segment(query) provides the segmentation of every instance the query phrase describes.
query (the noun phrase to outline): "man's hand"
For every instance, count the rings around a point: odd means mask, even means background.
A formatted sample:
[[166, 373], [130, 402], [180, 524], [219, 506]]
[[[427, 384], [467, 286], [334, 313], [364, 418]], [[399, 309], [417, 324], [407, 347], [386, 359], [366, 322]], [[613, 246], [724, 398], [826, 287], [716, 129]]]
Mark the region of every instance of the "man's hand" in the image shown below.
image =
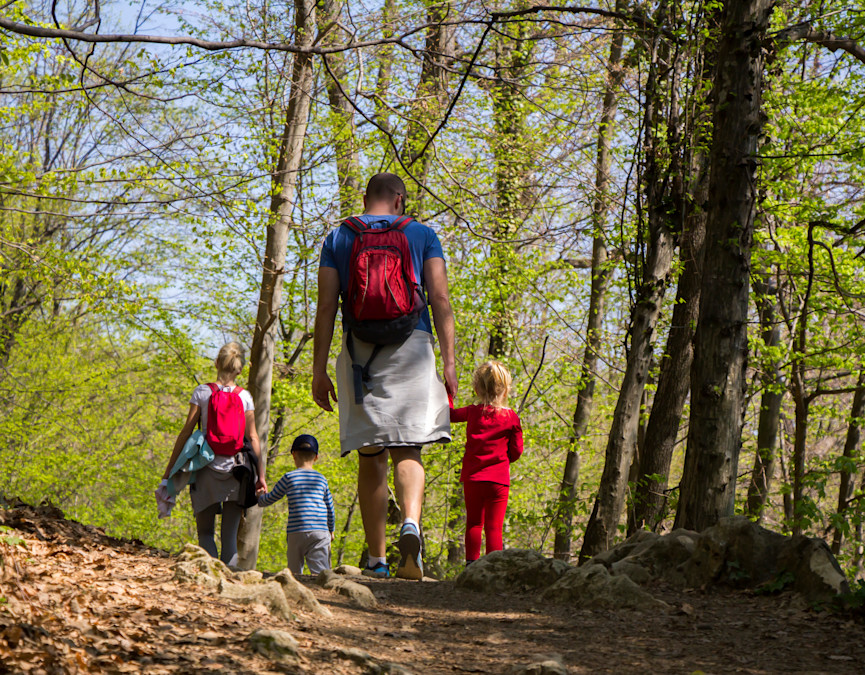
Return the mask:
[[325, 373], [313, 374], [312, 389], [312, 396], [315, 403], [320, 407], [326, 411], [333, 411], [331, 398], [335, 404], [337, 401], [337, 397], [335, 389], [330, 377]]
[[458, 391], [458, 381], [455, 366], [444, 367], [444, 374], [445, 386], [448, 394], [451, 399], [455, 399]]

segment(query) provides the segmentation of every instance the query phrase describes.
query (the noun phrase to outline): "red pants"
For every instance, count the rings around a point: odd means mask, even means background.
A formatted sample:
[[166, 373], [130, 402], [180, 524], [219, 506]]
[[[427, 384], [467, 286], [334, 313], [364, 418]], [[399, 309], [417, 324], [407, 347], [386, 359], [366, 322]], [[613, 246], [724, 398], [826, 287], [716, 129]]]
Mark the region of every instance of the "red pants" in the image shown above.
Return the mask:
[[466, 509], [466, 533], [465, 538], [466, 560], [473, 561], [480, 557], [482, 530], [486, 536], [486, 553], [503, 549], [502, 535], [504, 519], [508, 500], [509, 486], [486, 481], [467, 481], [463, 484]]

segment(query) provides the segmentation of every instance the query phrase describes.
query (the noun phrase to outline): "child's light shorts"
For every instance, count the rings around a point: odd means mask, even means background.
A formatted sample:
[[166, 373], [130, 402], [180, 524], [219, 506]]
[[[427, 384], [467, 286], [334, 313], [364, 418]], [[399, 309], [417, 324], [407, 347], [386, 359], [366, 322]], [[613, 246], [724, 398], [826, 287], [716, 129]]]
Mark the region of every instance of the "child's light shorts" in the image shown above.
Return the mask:
[[331, 538], [329, 530], [321, 531], [291, 532], [286, 534], [287, 546], [287, 565], [293, 575], [297, 575], [303, 572], [304, 560], [311, 574], [318, 574], [323, 571], [331, 568]]

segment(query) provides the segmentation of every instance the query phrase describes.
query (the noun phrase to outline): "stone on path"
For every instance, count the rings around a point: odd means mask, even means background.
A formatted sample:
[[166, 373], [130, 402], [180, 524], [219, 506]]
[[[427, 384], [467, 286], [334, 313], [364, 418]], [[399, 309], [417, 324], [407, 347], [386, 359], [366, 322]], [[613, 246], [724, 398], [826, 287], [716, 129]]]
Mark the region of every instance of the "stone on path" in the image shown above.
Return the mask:
[[560, 560], [545, 557], [536, 551], [521, 549], [508, 549], [490, 553], [466, 567], [456, 580], [456, 586], [485, 592], [526, 591], [548, 587], [560, 578], [571, 566]]
[[627, 576], [621, 575], [612, 575], [603, 565], [598, 564], [571, 568], [555, 583], [546, 589], [542, 596], [546, 600], [557, 603], [568, 604], [581, 609], [630, 609], [652, 611], [663, 611], [670, 608], [667, 604], [648, 593]]
[[298, 642], [292, 635], [284, 631], [269, 629], [257, 629], [246, 638], [252, 650], [266, 657], [279, 662], [294, 664], [297, 660]]
[[327, 618], [331, 618], [332, 614], [330, 610], [320, 604], [311, 590], [306, 587], [296, 579], [287, 567], [274, 576], [274, 580], [279, 583], [286, 598], [290, 605], [311, 613]]
[[332, 570], [337, 574], [349, 576], [362, 576], [362, 572], [361, 568], [354, 566], [346, 564], [342, 564]]
[[332, 570], [323, 570], [314, 581], [319, 585], [328, 590], [334, 591], [346, 597], [355, 605], [364, 609], [371, 609], [376, 607], [378, 603], [371, 590], [367, 587], [361, 584], [348, 580], [337, 574]]
[[285, 620], [292, 620], [294, 617], [281, 585], [274, 581], [256, 584], [238, 584], [221, 581], [219, 587], [219, 593], [221, 597], [243, 604], [260, 604], [267, 608], [270, 613]]

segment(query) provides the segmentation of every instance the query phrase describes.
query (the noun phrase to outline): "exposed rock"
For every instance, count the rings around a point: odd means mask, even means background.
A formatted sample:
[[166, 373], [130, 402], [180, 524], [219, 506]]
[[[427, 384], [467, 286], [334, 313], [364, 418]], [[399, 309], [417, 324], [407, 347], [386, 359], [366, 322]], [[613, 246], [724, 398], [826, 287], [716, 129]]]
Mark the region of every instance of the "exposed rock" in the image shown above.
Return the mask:
[[555, 656], [540, 657], [535, 661], [527, 665], [516, 665], [511, 668], [510, 672], [515, 675], [567, 675], [568, 670], [562, 661], [561, 657]]
[[351, 576], [361, 576], [362, 572], [361, 568], [350, 565], [344, 564], [337, 567], [333, 570], [336, 574]]
[[292, 620], [294, 617], [280, 583], [274, 582], [268, 582], [256, 584], [238, 584], [221, 581], [219, 587], [220, 596], [242, 604], [260, 604], [266, 607], [271, 614], [286, 620]]
[[801, 593], [807, 602], [826, 602], [849, 591], [846, 578], [824, 540], [804, 537], [788, 537], [768, 530], [742, 516], [723, 519], [716, 525], [699, 534], [681, 528], [661, 537], [649, 532], [637, 533], [621, 544], [593, 558], [584, 567], [605, 567], [615, 577], [624, 576], [639, 584], [646, 584], [653, 580], [663, 580], [679, 588], [699, 588], [717, 584], [723, 584], [741, 588], [761, 587], [771, 590], [791, 589]]
[[260, 583], [263, 579], [263, 574], [256, 570], [244, 570], [233, 572], [232, 578], [235, 582], [247, 584], [252, 583]]
[[779, 556], [780, 577], [792, 578], [792, 587], [810, 602], [830, 602], [838, 596], [850, 593], [850, 589], [845, 575], [826, 542], [821, 539], [799, 536], [791, 539]]
[[466, 567], [456, 580], [456, 585], [460, 587], [489, 592], [514, 591], [524, 591], [548, 587], [556, 581], [572, 567], [560, 560], [548, 558], [533, 550], [515, 549], [508, 549], [490, 553]]
[[569, 569], [559, 580], [544, 591], [542, 598], [554, 602], [571, 604], [578, 608], [593, 609], [614, 609], [665, 610], [669, 608], [667, 604], [655, 598], [631, 580], [628, 576], [611, 574], [603, 565], [596, 564]]
[[175, 580], [182, 583], [190, 583], [214, 588], [218, 586], [221, 580], [232, 579], [234, 575], [223, 562], [210, 556], [203, 548], [187, 543], [184, 548], [178, 556], [178, 562], [172, 565]]
[[285, 568], [274, 577], [275, 582], [279, 583], [281, 587], [285, 597], [290, 605], [296, 607], [301, 610], [313, 613], [323, 617], [330, 618], [332, 615], [329, 609], [322, 606], [311, 591], [298, 581], [294, 577], [289, 569]]
[[367, 587], [353, 581], [348, 580], [337, 574], [332, 570], [325, 570], [320, 573], [316, 579], [316, 583], [326, 589], [334, 591], [348, 598], [356, 606], [366, 609], [371, 609], [376, 607], [378, 603], [371, 590]]
[[644, 549], [659, 538], [659, 535], [645, 530], [640, 530], [621, 543], [611, 548], [596, 555], [585, 563], [586, 565], [597, 564], [602, 564], [607, 567], [639, 551]]
[[411, 671], [398, 664], [390, 662], [380, 662], [366, 652], [359, 649], [351, 648], [340, 649], [335, 652], [337, 656], [343, 659], [351, 661], [363, 667], [365, 675], [412, 675]]
[[295, 663], [297, 659], [298, 642], [292, 635], [284, 631], [269, 629], [257, 629], [246, 638], [252, 650], [275, 661]]

